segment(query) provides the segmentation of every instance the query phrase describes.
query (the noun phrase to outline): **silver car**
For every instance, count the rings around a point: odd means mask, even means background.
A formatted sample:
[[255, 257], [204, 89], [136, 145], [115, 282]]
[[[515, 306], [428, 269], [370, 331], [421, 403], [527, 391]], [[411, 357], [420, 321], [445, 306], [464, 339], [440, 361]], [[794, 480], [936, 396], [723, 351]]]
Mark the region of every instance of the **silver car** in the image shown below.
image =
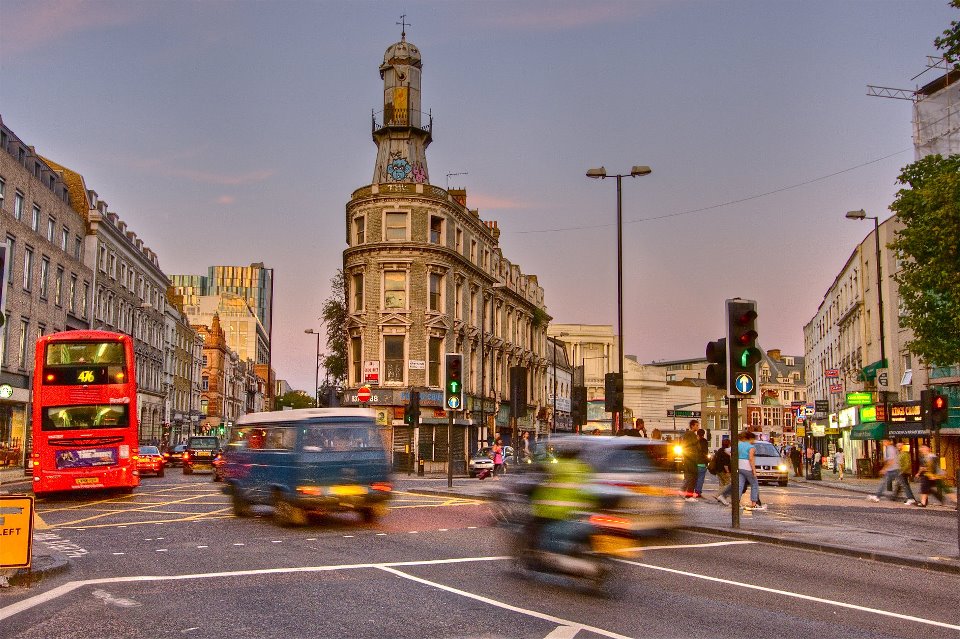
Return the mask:
[[756, 473], [758, 482], [763, 483], [776, 481], [781, 486], [788, 486], [789, 464], [780, 454], [776, 447], [766, 441], [756, 441], [754, 444]]
[[[485, 447], [480, 449], [469, 459], [468, 466], [468, 473], [471, 478], [476, 477], [478, 473], [484, 470], [493, 470], [493, 461], [490, 455], [491, 447]], [[504, 446], [504, 471], [513, 458], [514, 454], [514, 449], [510, 446]]]

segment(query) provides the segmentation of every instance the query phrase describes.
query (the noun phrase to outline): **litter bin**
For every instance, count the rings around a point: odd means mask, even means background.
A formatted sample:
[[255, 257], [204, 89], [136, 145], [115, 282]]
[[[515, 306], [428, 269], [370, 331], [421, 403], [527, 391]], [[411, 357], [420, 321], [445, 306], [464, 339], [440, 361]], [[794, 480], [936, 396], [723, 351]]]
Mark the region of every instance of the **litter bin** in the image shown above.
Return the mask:
[[425, 476], [425, 469], [424, 458], [420, 457], [417, 464], [417, 476]]
[[821, 467], [818, 465], [814, 465], [808, 469], [806, 477], [807, 480], [822, 480]]

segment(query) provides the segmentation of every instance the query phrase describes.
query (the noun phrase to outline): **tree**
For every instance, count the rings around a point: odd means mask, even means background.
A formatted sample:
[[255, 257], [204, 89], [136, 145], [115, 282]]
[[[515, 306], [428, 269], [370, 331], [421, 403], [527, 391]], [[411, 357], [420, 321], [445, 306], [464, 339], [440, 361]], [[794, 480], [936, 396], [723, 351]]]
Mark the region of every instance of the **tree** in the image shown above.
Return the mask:
[[913, 330], [914, 337], [907, 345], [911, 352], [933, 365], [949, 365], [960, 362], [960, 154], [944, 158], [939, 155], [927, 156], [903, 169], [897, 181], [908, 187], [899, 190], [890, 208], [904, 225], [890, 245], [900, 259], [900, 269], [894, 276], [899, 286], [899, 293], [905, 313], [900, 323]]
[[284, 407], [289, 407], [293, 409], [316, 407], [315, 398], [308, 394], [302, 390], [294, 390], [286, 393], [277, 399], [275, 403], [275, 410], [283, 410]]
[[[347, 345], [346, 334], [347, 312], [347, 297], [346, 282], [343, 270], [339, 269], [331, 281], [331, 295], [325, 301], [322, 308], [322, 319], [326, 322], [327, 351], [323, 359], [323, 365], [328, 374], [332, 379], [332, 386], [342, 385], [346, 381], [347, 363]], [[328, 385], [325, 380], [324, 386]]]
[[[948, 63], [953, 64], [955, 69], [960, 69], [960, 22], [956, 21], [952, 21], [950, 27], [944, 31], [942, 37], [935, 38], [934, 43], [937, 49], [942, 51], [945, 59]], [[960, 0], [951, 0], [950, 5], [955, 8], [960, 9]]]

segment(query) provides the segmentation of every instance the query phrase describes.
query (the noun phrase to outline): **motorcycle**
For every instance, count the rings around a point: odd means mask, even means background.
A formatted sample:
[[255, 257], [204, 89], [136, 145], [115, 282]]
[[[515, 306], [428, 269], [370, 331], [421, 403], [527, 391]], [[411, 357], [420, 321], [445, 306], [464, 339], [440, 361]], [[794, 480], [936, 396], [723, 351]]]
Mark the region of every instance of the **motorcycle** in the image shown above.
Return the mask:
[[640, 553], [639, 542], [644, 535], [639, 513], [630, 508], [632, 493], [616, 487], [600, 486], [590, 488], [598, 505], [594, 510], [574, 513], [567, 521], [535, 522], [532, 516], [530, 495], [536, 485], [518, 486], [516, 490], [500, 494], [493, 504], [494, 521], [508, 536], [508, 543], [516, 572], [522, 576], [552, 575], [564, 577], [576, 583], [585, 583], [594, 594], [606, 595], [608, 581], [616, 566], [615, 558], [636, 557]]

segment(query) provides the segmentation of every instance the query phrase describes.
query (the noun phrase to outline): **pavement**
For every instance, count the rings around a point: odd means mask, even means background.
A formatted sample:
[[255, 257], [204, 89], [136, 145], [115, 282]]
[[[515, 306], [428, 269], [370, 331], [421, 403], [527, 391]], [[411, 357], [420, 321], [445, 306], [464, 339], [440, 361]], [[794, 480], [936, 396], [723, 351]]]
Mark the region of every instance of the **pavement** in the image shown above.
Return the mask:
[[[733, 528], [729, 509], [721, 507], [710, 498], [697, 503], [683, 503], [686, 530], [752, 540], [765, 543], [830, 553], [956, 574], [960, 574], [960, 556], [957, 539], [938, 539], [922, 538], [912, 531], [873, 530], [857, 526], [855, 521], [841, 525], [779, 514], [775, 510], [741, 512], [740, 528]], [[488, 500], [501, 484], [456, 476], [450, 489], [446, 476], [434, 475], [424, 476], [397, 474], [394, 478], [395, 489], [423, 494]], [[28, 585], [69, 568], [69, 559], [34, 542], [32, 568], [6, 572], [10, 585]], [[793, 476], [790, 481], [794, 484], [824, 489], [860, 493], [865, 497], [875, 492], [880, 480], [874, 478], [864, 479], [848, 476], [842, 481], [831, 473], [824, 473], [819, 481]], [[27, 491], [29, 479], [20, 467], [0, 469], [0, 493], [22, 493]], [[0, 587], [4, 580], [0, 571]], [[952, 504], [956, 493], [950, 496]]]

